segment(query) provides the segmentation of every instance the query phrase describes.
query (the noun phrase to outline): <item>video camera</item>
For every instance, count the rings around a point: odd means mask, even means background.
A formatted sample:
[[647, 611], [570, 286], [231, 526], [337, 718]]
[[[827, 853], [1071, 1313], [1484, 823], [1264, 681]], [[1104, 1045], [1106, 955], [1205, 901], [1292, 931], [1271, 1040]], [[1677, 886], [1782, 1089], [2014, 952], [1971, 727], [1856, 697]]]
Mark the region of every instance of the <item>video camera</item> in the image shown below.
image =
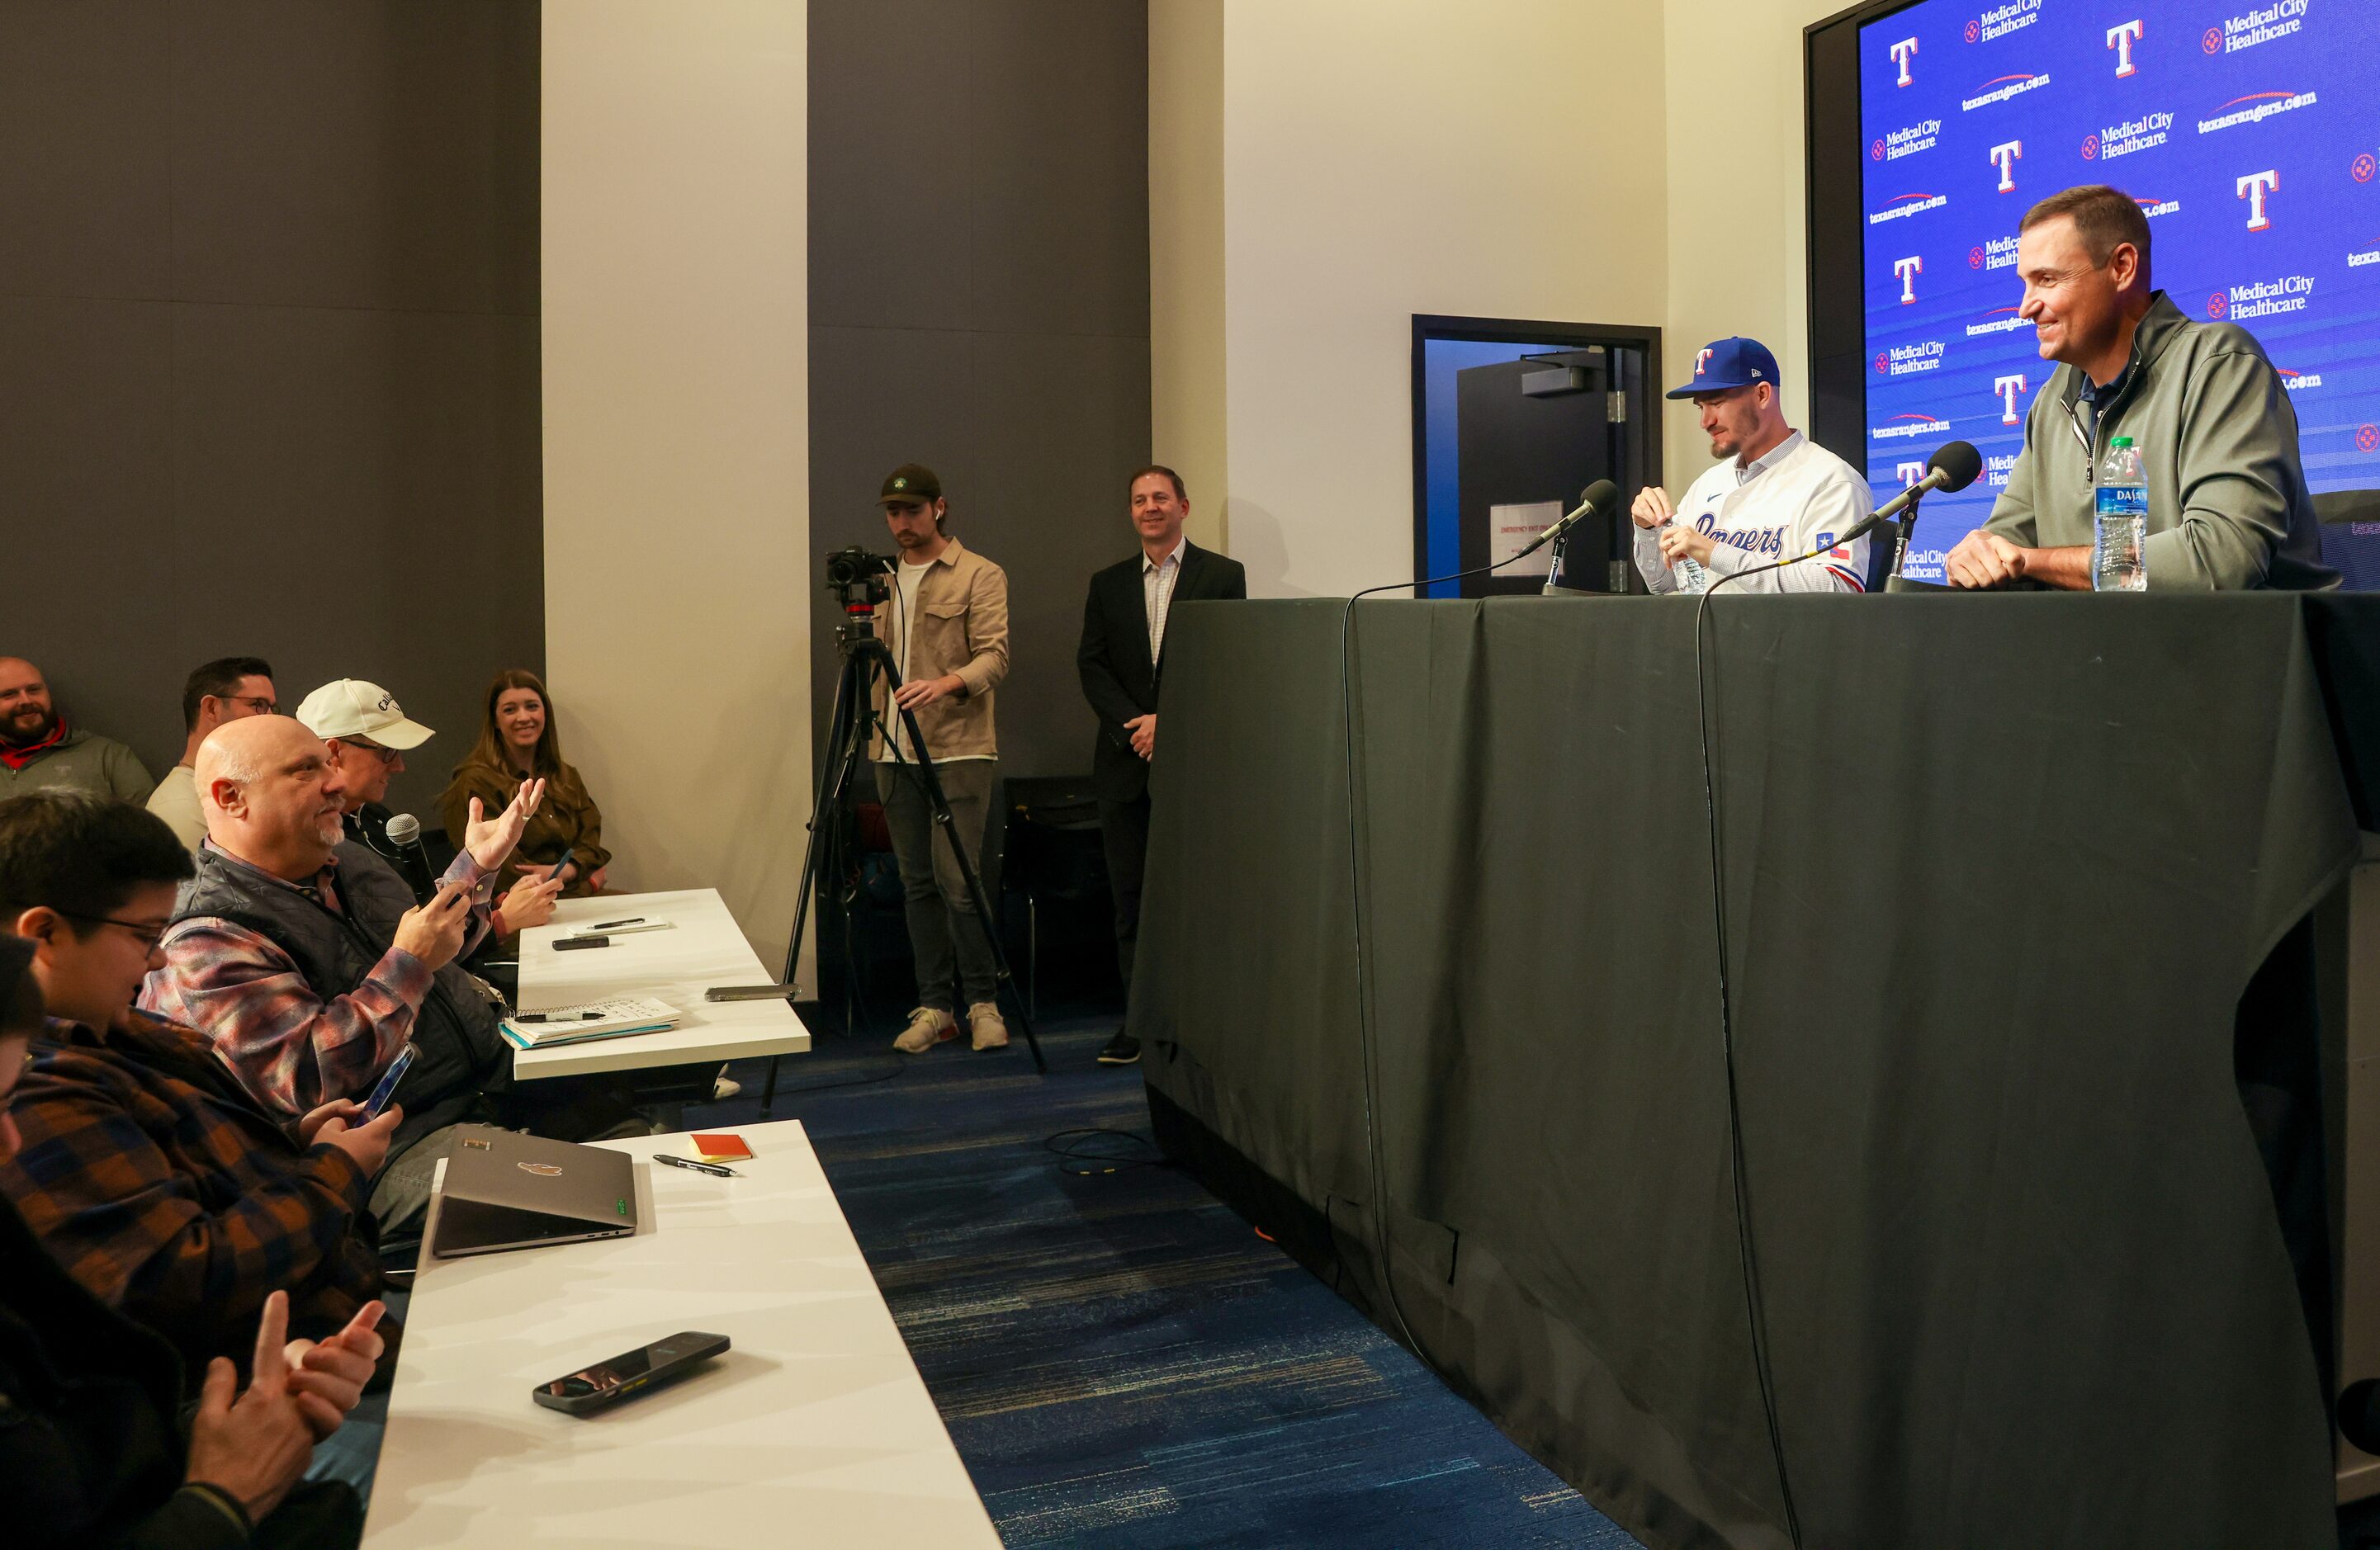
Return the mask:
[[834, 593], [847, 612], [866, 613], [891, 598], [891, 587], [887, 578], [895, 563], [893, 557], [876, 554], [856, 544], [829, 553], [824, 558], [827, 589]]

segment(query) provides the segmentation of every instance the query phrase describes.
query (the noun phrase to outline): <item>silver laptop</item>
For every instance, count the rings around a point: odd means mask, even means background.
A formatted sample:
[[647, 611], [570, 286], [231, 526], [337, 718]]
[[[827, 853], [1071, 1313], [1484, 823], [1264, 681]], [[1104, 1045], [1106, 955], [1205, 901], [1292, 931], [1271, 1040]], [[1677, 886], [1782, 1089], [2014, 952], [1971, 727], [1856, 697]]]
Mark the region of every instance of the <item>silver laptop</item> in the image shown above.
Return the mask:
[[464, 1125], [447, 1158], [431, 1253], [443, 1258], [634, 1234], [638, 1221], [634, 1158], [618, 1151], [540, 1138], [484, 1126]]

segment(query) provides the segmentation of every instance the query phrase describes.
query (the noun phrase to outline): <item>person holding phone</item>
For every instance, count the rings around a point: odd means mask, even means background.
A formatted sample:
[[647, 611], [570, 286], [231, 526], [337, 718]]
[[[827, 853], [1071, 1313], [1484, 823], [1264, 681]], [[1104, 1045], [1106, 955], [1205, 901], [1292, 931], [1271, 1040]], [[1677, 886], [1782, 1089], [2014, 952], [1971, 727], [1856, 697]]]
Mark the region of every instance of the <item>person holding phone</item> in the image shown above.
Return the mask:
[[[0, 1478], [12, 1544], [38, 1550], [97, 1544], [349, 1546], [359, 1542], [362, 1510], [351, 1485], [306, 1478], [317, 1444], [335, 1434], [358, 1401], [382, 1353], [380, 1301], [368, 1302], [344, 1327], [322, 1341], [287, 1338], [288, 1300], [279, 1290], [265, 1298], [245, 1350], [246, 1387], [234, 1360], [219, 1356], [188, 1372], [203, 1376], [195, 1396], [188, 1391], [185, 1362], [158, 1336], [91, 1295], [39, 1241], [18, 1212], [0, 1201], [0, 1394], [6, 1395], [6, 1423], [0, 1425]], [[32, 940], [0, 932], [0, 1163], [20, 1150], [11, 1099], [32, 1047], [47, 1037]]]
[[485, 694], [483, 722], [472, 750], [455, 769], [440, 804], [450, 835], [457, 833], [474, 798], [491, 812], [503, 805], [524, 780], [543, 781], [546, 799], [524, 829], [513, 858], [498, 876], [500, 893], [522, 879], [540, 884], [560, 875], [565, 897], [583, 897], [606, 890], [611, 853], [601, 842], [601, 814], [579, 772], [564, 758], [549, 697], [539, 676], [520, 668], [497, 672]]
[[162, 960], [157, 945], [192, 862], [165, 822], [135, 806], [47, 792], [0, 803], [0, 933], [24, 944], [49, 1013], [12, 1105], [21, 1147], [0, 1169], [0, 1186], [55, 1258], [93, 1295], [166, 1338], [195, 1372], [220, 1356], [243, 1364], [268, 1293], [288, 1287], [291, 1332], [313, 1339], [334, 1336], [382, 1291], [375, 1227], [365, 1203], [404, 1113], [395, 1107], [369, 1122], [353, 1101], [323, 1102], [288, 1124], [249, 1096], [197, 1033], [133, 1010], [143, 975]]

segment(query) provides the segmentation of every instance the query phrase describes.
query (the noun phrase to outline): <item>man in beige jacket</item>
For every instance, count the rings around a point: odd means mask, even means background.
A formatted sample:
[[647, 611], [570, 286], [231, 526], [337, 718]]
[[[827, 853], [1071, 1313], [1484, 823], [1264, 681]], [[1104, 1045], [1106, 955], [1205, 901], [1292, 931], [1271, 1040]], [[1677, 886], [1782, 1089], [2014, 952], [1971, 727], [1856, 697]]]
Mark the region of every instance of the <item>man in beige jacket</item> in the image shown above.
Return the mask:
[[[904, 889], [905, 917], [915, 959], [920, 1001], [894, 1046], [919, 1054], [957, 1035], [954, 1009], [965, 1005], [974, 1049], [1004, 1047], [1009, 1036], [996, 1005], [996, 968], [990, 942], [948, 844], [937, 841], [917, 760], [929, 757], [953, 815], [953, 838], [966, 846], [970, 866], [978, 863], [996, 770], [993, 690], [1009, 671], [1007, 582], [1002, 567], [967, 549], [947, 531], [948, 508], [932, 470], [911, 463], [887, 476], [879, 499], [899, 554], [892, 599], [880, 613], [881, 637], [892, 655], [901, 684], [891, 707], [880, 680], [872, 706], [879, 718], [869, 751]], [[913, 747], [897, 710], [913, 712], [925, 748]]]

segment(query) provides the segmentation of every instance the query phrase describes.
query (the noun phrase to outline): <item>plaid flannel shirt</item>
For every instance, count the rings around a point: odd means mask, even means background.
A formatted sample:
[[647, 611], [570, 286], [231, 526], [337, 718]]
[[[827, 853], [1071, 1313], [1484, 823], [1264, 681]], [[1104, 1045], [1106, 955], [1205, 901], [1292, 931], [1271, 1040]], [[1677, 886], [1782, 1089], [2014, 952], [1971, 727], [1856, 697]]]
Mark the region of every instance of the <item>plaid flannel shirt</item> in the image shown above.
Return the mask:
[[[317, 996], [294, 961], [267, 937], [221, 918], [198, 916], [171, 927], [161, 943], [167, 964], [146, 978], [138, 1005], [162, 1019], [202, 1031], [245, 1088], [270, 1109], [291, 1120], [329, 1101], [362, 1097], [409, 1039], [416, 1015], [432, 983], [432, 972], [410, 953], [391, 945], [359, 986], [326, 1000]], [[468, 883], [475, 890], [473, 918], [458, 958], [468, 955], [490, 928], [492, 879], [465, 849], [440, 881]], [[335, 861], [304, 887], [251, 868], [279, 887], [311, 892], [340, 914]]]
[[103, 1032], [52, 1019], [8, 1107], [23, 1145], [0, 1169], [0, 1185], [52, 1254], [94, 1295], [171, 1340], [196, 1374], [213, 1355], [226, 1355], [246, 1371], [264, 1299], [276, 1289], [290, 1292], [290, 1335], [317, 1339], [336, 1332], [382, 1285], [366, 1174], [346, 1153], [325, 1143], [305, 1148], [240, 1087], [200, 1035], [132, 1012], [127, 1028]]

